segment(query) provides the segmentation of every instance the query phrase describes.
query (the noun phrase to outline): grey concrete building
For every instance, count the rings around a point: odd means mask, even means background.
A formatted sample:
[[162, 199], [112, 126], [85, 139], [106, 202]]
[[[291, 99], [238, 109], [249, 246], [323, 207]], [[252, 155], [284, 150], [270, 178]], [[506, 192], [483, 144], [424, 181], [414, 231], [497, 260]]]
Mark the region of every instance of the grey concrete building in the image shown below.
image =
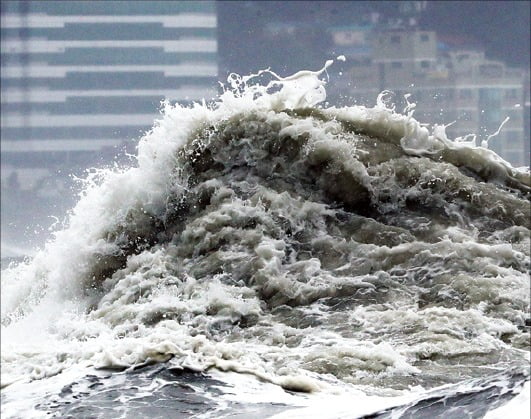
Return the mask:
[[395, 95], [394, 100], [400, 110], [405, 104], [404, 95], [410, 92], [412, 101], [417, 103], [415, 116], [420, 122], [446, 124], [456, 121], [446, 129], [450, 138], [462, 137], [471, 134], [476, 134], [479, 143], [498, 130], [505, 118], [509, 117], [500, 134], [489, 141], [489, 147], [516, 166], [528, 165], [529, 159], [528, 151], [529, 133], [525, 128], [525, 71], [518, 69], [508, 68], [504, 63], [487, 59], [482, 51], [476, 48], [462, 49], [451, 48], [439, 41], [435, 32], [419, 30], [415, 27], [393, 28], [367, 24], [348, 28], [332, 28], [331, 33], [335, 46], [335, 53], [345, 52], [348, 67], [336, 91], [335, 96], [350, 94], [361, 104], [372, 105], [380, 91], [391, 90]]

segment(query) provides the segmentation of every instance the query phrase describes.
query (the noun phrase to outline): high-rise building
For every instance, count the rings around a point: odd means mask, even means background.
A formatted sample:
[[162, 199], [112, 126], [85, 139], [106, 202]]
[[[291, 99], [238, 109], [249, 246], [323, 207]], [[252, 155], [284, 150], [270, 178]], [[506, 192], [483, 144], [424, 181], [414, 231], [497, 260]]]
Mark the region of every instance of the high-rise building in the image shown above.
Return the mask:
[[217, 89], [217, 19], [215, 1], [2, 1], [1, 6], [1, 125], [2, 184], [16, 172], [21, 188], [31, 188], [44, 175], [61, 167], [85, 167], [124, 141], [136, 139], [151, 127], [163, 99], [187, 102], [215, 97]]

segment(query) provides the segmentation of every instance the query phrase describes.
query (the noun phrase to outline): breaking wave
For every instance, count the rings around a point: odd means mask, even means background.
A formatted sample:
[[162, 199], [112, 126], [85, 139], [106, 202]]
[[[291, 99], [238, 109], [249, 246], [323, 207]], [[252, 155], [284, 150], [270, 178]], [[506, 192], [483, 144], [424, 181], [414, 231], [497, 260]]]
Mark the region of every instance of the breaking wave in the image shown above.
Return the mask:
[[511, 368], [525, 368], [529, 355], [530, 172], [514, 168], [491, 151], [462, 139], [448, 140], [443, 126], [428, 127], [413, 119], [412, 105], [401, 114], [388, 105], [382, 92], [375, 107], [325, 107], [325, 83], [322, 78], [331, 61], [320, 72], [303, 71], [285, 79], [267, 70], [249, 77], [230, 76], [229, 85], [214, 103], [187, 106], [164, 104], [161, 118], [139, 143], [136, 167], [93, 171], [78, 202], [69, 215], [68, 226], [29, 261], [2, 271], [2, 386], [45, 378], [79, 367], [126, 368], [167, 361], [173, 368], [242, 372], [293, 391], [316, 392], [347, 386], [360, 388], [368, 394], [395, 395], [414, 386], [430, 388]]

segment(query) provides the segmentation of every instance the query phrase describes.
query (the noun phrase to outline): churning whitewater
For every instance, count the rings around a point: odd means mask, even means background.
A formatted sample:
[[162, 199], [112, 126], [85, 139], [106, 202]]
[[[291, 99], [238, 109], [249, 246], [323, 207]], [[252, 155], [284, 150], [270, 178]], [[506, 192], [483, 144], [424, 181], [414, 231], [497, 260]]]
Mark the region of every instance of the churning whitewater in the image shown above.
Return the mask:
[[447, 139], [443, 126], [428, 127], [413, 119], [413, 104], [401, 114], [388, 104], [384, 91], [374, 107], [326, 107], [325, 76], [330, 60], [320, 72], [302, 71], [285, 79], [268, 70], [248, 77], [230, 76], [230, 84], [214, 103], [185, 106], [164, 104], [161, 120], [140, 140], [136, 167], [93, 171], [66, 225], [32, 260], [2, 271], [2, 413], [11, 416], [20, 405], [14, 392], [54, 377], [103, 368], [121, 369], [163, 362], [174, 368], [230, 375], [235, 372], [290, 391], [330, 394], [348, 390], [381, 397], [404, 395], [416, 388], [429, 389], [510, 370], [526, 375], [529, 355], [530, 172], [514, 168], [494, 153], [465, 138]]

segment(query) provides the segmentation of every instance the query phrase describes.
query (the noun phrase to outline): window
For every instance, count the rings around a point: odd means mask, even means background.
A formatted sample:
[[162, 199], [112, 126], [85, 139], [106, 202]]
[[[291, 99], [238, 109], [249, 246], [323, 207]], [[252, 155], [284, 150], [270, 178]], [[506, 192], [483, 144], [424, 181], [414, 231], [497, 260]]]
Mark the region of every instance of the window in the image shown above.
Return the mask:
[[391, 68], [397, 69], [402, 68], [402, 63], [400, 62], [392, 62], [391, 64]]
[[460, 91], [459, 98], [462, 99], [471, 99], [472, 97], [472, 91], [469, 89], [463, 89]]
[[471, 121], [472, 119], [472, 113], [469, 111], [463, 111], [461, 115], [461, 119], [465, 121]]
[[428, 34], [421, 34], [420, 38], [421, 42], [428, 42], [430, 38]]
[[523, 115], [523, 111], [520, 107], [520, 109], [511, 109], [506, 112], [510, 119], [510, 121], [521, 123]]
[[[458, 114], [457, 112], [452, 110], [453, 111], [447, 111], [445, 112], [445, 116], [448, 120], [449, 121], [457, 120], [458, 118]], [[468, 132], [467, 133], [468, 135]]]
[[502, 77], [503, 75], [503, 67], [502, 65], [494, 64], [487, 64], [483, 65], [480, 65], [479, 69], [480, 75], [488, 77]]
[[490, 88], [480, 88], [479, 93], [480, 104], [486, 108], [500, 108], [501, 106], [502, 93], [502, 89], [494, 87]]
[[508, 160], [512, 162], [517, 165], [521, 165], [525, 164], [524, 161], [524, 154], [519, 151], [509, 151], [505, 153], [504, 152], [505, 156], [504, 157]]
[[521, 137], [510, 132], [507, 132], [505, 138], [504, 138], [507, 151], [508, 150], [515, 151], [517, 152], [523, 148], [524, 144], [524, 139]]
[[420, 64], [421, 68], [426, 69], [430, 67], [430, 65], [429, 61], [426, 60], [422, 60]]
[[395, 35], [391, 37], [391, 43], [396, 44], [400, 44], [401, 41], [401, 37], [399, 35]]
[[516, 99], [518, 96], [518, 89], [507, 89], [505, 93], [505, 98], [510, 99]]

